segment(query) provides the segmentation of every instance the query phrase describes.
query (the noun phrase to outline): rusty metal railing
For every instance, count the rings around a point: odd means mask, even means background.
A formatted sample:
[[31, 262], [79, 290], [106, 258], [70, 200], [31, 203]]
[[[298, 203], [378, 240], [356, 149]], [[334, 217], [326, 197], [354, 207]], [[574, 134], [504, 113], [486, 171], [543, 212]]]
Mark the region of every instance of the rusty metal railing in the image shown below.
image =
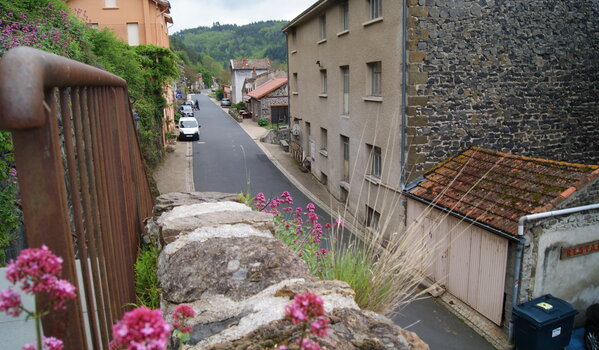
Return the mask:
[[[134, 265], [144, 218], [150, 216], [153, 203], [145, 173], [129, 103], [126, 82], [121, 78], [96, 68], [58, 56], [31, 48], [20, 47], [7, 52], [0, 61], [0, 129], [12, 132], [28, 247], [38, 247], [44, 244], [64, 259], [63, 276], [73, 284], [83, 286], [88, 315], [82, 313], [82, 304], [78, 298], [69, 303], [65, 311], [53, 311], [43, 319], [44, 334], [65, 340], [66, 349], [87, 349], [89, 342], [94, 349], [108, 349], [111, 325], [121, 318], [127, 304], [135, 302]], [[75, 254], [81, 264], [82, 282], [78, 283]], [[85, 318], [89, 325], [89, 333], [85, 326]], [[44, 305], [48, 300], [39, 300]]]

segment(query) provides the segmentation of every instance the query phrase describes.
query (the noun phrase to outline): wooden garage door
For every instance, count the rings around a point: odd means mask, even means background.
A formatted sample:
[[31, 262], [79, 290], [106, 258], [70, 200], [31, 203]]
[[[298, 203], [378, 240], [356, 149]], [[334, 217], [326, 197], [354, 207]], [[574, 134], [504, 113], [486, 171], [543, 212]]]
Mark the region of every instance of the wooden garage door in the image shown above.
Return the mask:
[[426, 211], [426, 206], [412, 200], [408, 200], [408, 223], [417, 221], [421, 224], [423, 234], [428, 234], [431, 239], [431, 244], [437, 247], [434, 261], [428, 272], [429, 277], [446, 287], [447, 291], [469, 305], [496, 324], [501, 325], [502, 317], [508, 244], [506, 239], [494, 234], [435, 209]]

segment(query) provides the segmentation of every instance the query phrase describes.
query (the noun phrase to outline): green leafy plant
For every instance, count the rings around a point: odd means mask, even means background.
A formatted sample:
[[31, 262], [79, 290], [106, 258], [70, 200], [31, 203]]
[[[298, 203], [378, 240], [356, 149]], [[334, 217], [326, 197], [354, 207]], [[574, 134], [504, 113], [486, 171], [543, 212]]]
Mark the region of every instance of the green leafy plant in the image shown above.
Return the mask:
[[152, 309], [160, 308], [160, 294], [161, 290], [158, 283], [157, 274], [158, 249], [153, 244], [140, 249], [135, 265], [135, 282], [137, 299], [139, 303]]
[[268, 126], [269, 124], [269, 123], [268, 119], [264, 118], [259, 118], [257, 121], [258, 125], [262, 127]]
[[223, 99], [224, 97], [224, 92], [223, 88], [218, 88], [217, 90], [216, 88], [215, 94], [216, 100], [219, 101]]
[[9, 247], [14, 240], [21, 224], [21, 212], [18, 203], [18, 192], [17, 173], [14, 160], [12, 141], [9, 132], [0, 132], [0, 267], [6, 263], [6, 258], [4, 248]]
[[230, 107], [238, 110], [243, 110], [247, 109], [247, 108], [246, 104], [242, 101], [234, 104]]

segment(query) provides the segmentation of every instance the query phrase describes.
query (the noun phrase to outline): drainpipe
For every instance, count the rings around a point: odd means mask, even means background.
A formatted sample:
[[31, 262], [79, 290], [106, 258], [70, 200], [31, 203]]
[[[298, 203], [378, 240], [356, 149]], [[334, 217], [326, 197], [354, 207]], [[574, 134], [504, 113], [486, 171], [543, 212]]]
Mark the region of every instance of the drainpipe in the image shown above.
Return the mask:
[[[516, 258], [514, 274], [514, 285], [512, 299], [512, 308], [517, 305], [519, 297], [520, 287], [520, 278], [524, 246], [526, 239], [523, 237], [524, 233], [525, 223], [528, 222], [551, 217], [564, 215], [577, 212], [595, 209], [599, 209], [599, 203], [594, 204], [558, 210], [528, 215], [520, 217], [518, 224], [518, 232], [517, 234], [519, 238], [516, 250]], [[509, 340], [512, 344], [514, 341], [514, 318], [512, 313], [509, 324]]]
[[400, 168], [400, 189], [403, 191], [405, 187], [405, 179], [406, 149], [406, 115], [407, 105], [406, 107], [407, 100], [406, 96], [407, 72], [407, 18], [408, 15], [407, 10], [407, 0], [402, 0], [402, 76], [401, 99], [401, 133]]

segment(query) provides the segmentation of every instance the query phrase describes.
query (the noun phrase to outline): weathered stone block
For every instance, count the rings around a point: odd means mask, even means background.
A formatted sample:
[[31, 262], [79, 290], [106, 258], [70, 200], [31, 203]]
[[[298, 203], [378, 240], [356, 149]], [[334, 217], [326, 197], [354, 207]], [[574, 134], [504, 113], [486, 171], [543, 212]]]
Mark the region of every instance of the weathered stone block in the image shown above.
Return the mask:
[[427, 17], [428, 15], [428, 7], [426, 6], [411, 6], [409, 7], [408, 8], [408, 13], [410, 16], [423, 17]]
[[428, 73], [424, 72], [409, 72], [408, 75], [408, 84], [426, 84], [428, 80]]
[[408, 97], [408, 105], [411, 106], [426, 106], [428, 103], [428, 97], [424, 96], [417, 96], [413, 97]]
[[427, 54], [427, 52], [425, 51], [411, 51], [408, 53], [409, 57], [409, 62], [412, 63], [420, 63], [426, 58]]

